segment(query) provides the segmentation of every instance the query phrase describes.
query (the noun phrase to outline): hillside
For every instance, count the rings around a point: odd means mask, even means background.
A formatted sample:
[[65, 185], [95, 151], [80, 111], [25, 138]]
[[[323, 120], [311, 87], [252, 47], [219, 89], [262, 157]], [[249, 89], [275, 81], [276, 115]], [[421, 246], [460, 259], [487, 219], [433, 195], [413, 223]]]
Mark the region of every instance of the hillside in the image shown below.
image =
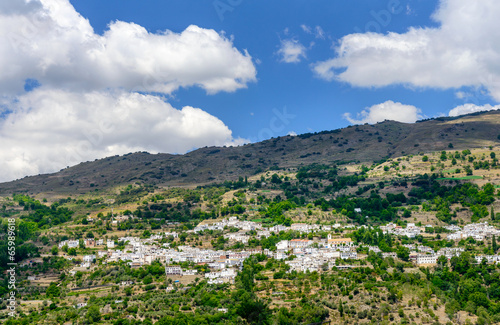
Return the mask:
[[[500, 145], [491, 141], [492, 145], [484, 148], [458, 150], [456, 142], [451, 149], [404, 156], [395, 154], [384, 162], [371, 165], [351, 163], [338, 166], [331, 164], [311, 164], [293, 168], [275, 168], [246, 179], [203, 186], [166, 187], [135, 184], [94, 191], [107, 183], [94, 184], [87, 193], [61, 197], [62, 193], [40, 193], [34, 197], [20, 194], [0, 198], [0, 223], [3, 229], [0, 242], [0, 281], [7, 284], [9, 261], [17, 262], [17, 323], [44, 324], [223, 324], [306, 324], [328, 322], [335, 324], [500, 324], [500, 269], [496, 261], [500, 260], [500, 248], [496, 241], [500, 233], [500, 178], [499, 169]], [[102, 166], [111, 173], [115, 168], [109, 161], [137, 167], [114, 171], [118, 175], [133, 177], [162, 158], [162, 163], [196, 157], [216, 156], [205, 167], [220, 161], [237, 161], [223, 156], [237, 148], [206, 148], [183, 156], [133, 154], [96, 161], [65, 170], [61, 174], [80, 169], [80, 180], [88, 175], [84, 167], [97, 169]], [[336, 132], [297, 137], [282, 143], [296, 145], [312, 138], [328, 138]], [[320, 161], [324, 154], [309, 155], [284, 161], [292, 166], [305, 160]], [[17, 236], [14, 260], [7, 253], [14, 231]], [[0, 304], [0, 323], [9, 316], [5, 298]], [[339, 133], [365, 134], [361, 129], [379, 125], [347, 128]], [[7, 286], [0, 286], [0, 294], [7, 295]], [[75, 182], [65, 190], [69, 192], [80, 184]], [[187, 174], [176, 179], [190, 180]]]
[[138, 182], [149, 184], [174, 186], [234, 180], [241, 176], [252, 176], [273, 167], [290, 168], [313, 163], [331, 163], [364, 162], [368, 163], [398, 156], [445, 150], [449, 150], [451, 146], [457, 150], [479, 148], [498, 145], [500, 129], [500, 112], [493, 111], [484, 113], [467, 115], [456, 118], [437, 118], [410, 124], [388, 121], [372, 125], [351, 126], [343, 129], [276, 138], [238, 147], [205, 147], [183, 155], [153, 154], [142, 152], [110, 157], [77, 165], [56, 173], [28, 177], [15, 181], [0, 184], [0, 195], [7, 195], [16, 192], [36, 193], [71, 194], [80, 194], [99, 189], [105, 189], [118, 185]]

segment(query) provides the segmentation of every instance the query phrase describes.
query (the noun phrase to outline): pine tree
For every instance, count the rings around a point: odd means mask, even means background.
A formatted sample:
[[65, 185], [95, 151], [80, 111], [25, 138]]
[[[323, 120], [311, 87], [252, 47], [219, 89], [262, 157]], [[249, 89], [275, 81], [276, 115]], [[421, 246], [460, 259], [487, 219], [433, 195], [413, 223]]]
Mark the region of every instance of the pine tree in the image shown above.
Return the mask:
[[490, 214], [491, 216], [491, 220], [494, 221], [495, 220], [495, 216], [493, 206], [491, 206], [491, 210]]
[[340, 300], [338, 309], [341, 317], [343, 317], [343, 313], [344, 315], [342, 300], [341, 302]]
[[492, 245], [493, 253], [495, 254], [497, 250], [498, 247], [497, 246], [496, 239], [494, 235], [493, 234], [492, 241]]

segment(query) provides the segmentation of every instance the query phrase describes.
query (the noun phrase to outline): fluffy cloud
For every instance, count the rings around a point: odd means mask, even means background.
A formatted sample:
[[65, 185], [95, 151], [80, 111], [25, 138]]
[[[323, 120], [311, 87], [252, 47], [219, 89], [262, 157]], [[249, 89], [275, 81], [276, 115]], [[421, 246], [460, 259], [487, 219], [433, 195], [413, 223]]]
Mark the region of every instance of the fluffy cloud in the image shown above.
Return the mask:
[[216, 145], [238, 145], [249, 141], [233, 138], [231, 130], [219, 119], [198, 108], [187, 106], [177, 110], [159, 96], [143, 95], [137, 92], [155, 92], [169, 94], [181, 87], [200, 87], [210, 94], [222, 91], [233, 92], [256, 80], [256, 70], [251, 57], [246, 51], [240, 51], [233, 46], [232, 40], [212, 30], [191, 25], [179, 34], [168, 30], [152, 34], [138, 24], [114, 21], [102, 35], [96, 34], [89, 22], [77, 12], [68, 0], [0, 1], [0, 144], [0, 181], [7, 181], [27, 175], [51, 172], [85, 161], [112, 155], [138, 151], [182, 153], [198, 147]]
[[282, 40], [280, 48], [277, 53], [281, 56], [281, 61], [287, 63], [298, 63], [302, 59], [306, 57], [306, 49], [301, 43], [296, 40], [290, 39]]
[[313, 70], [318, 76], [327, 80], [336, 80], [363, 87], [379, 87], [394, 84], [401, 84], [420, 87], [457, 88], [464, 86], [484, 86], [496, 100], [500, 100], [500, 45], [497, 40], [500, 39], [500, 30], [498, 26], [498, 17], [500, 13], [500, 2], [493, 0], [476, 1], [462, 0], [441, 0], [439, 7], [432, 18], [441, 25], [437, 28], [411, 28], [405, 33], [389, 33], [385, 35], [374, 33], [352, 34], [343, 37], [338, 44], [335, 58], [313, 64]]
[[448, 115], [451, 116], [455, 117], [456, 116], [485, 111], [498, 110], [500, 109], [500, 105], [492, 106], [488, 104], [487, 104], [483, 106], [478, 106], [474, 104], [465, 104], [454, 108], [450, 111]]
[[233, 140], [231, 131], [222, 121], [200, 109], [187, 106], [179, 110], [155, 96], [117, 91], [112, 93], [96, 91], [84, 93], [39, 88], [16, 99], [8, 105], [13, 111], [0, 121], [0, 176], [0, 182], [32, 174], [51, 172], [84, 161], [113, 155], [139, 151], [182, 153], [197, 147], [216, 145], [231, 145], [236, 141], [239, 145], [244, 139]]
[[368, 123], [372, 124], [386, 120], [392, 120], [407, 123], [413, 123], [422, 117], [420, 109], [416, 108], [415, 106], [403, 104], [389, 100], [389, 101], [369, 107], [357, 114], [356, 118], [352, 118], [351, 113], [345, 113], [344, 118], [353, 124], [361, 124]]
[[169, 93], [181, 87], [198, 86], [210, 93], [222, 91], [233, 91], [246, 87], [248, 83], [256, 80], [256, 70], [249, 53], [234, 48], [231, 40], [213, 30], [202, 28], [192, 25], [179, 34], [168, 30], [158, 33], [151, 33], [137, 24], [118, 21], [112, 22], [102, 36], [96, 34], [89, 22], [79, 14], [67, 0], [34, 0], [3, 2], [0, 6], [0, 89], [13, 95], [23, 90], [24, 80], [29, 78], [36, 79], [42, 84], [51, 87], [89, 91], [110, 88], [121, 88], [129, 90]]

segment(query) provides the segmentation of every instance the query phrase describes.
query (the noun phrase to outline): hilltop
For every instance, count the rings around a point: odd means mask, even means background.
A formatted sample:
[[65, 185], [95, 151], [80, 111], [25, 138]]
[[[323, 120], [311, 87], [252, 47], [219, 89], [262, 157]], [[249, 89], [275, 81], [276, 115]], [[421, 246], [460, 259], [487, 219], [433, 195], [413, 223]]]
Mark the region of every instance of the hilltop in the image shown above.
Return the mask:
[[236, 180], [240, 177], [251, 176], [270, 169], [285, 168], [293, 168], [313, 163], [341, 164], [352, 163], [364, 163], [369, 164], [396, 157], [451, 149], [456, 150], [480, 148], [498, 145], [500, 129], [500, 111], [491, 111], [452, 118], [446, 117], [425, 120], [412, 124], [390, 121], [386, 121], [372, 125], [358, 125], [336, 130], [273, 138], [268, 140], [236, 147], [205, 147], [183, 155], [161, 154], [150, 154], [146, 152], [131, 153], [121, 156], [115, 156], [84, 163], [64, 169], [57, 173], [26, 177], [20, 180], [0, 184], [0, 195], [7, 195], [16, 192], [25, 192], [30, 194], [49, 193], [56, 195], [80, 194], [132, 183], [140, 183], [164, 186], [180, 186], [204, 184], [229, 180]]

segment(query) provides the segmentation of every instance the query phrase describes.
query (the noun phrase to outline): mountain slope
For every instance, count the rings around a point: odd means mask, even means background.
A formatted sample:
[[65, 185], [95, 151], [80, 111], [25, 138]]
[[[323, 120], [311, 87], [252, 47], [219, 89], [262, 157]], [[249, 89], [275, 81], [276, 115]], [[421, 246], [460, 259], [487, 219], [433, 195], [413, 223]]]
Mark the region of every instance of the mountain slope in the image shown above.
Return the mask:
[[369, 163], [386, 158], [431, 151], [471, 149], [499, 145], [500, 123], [500, 112], [494, 111], [484, 113], [467, 115], [456, 118], [440, 118], [422, 121], [412, 124], [387, 121], [373, 125], [368, 124], [312, 134], [280, 137], [239, 147], [205, 147], [183, 155], [137, 153], [110, 157], [77, 165], [55, 173], [28, 177], [15, 181], [0, 184], [0, 194], [7, 195], [14, 192], [68, 194], [78, 194], [90, 191], [133, 182], [162, 185], [176, 185], [201, 184], [217, 181], [234, 180], [241, 176], [250, 176], [275, 166], [288, 168], [313, 163], [365, 162]]

